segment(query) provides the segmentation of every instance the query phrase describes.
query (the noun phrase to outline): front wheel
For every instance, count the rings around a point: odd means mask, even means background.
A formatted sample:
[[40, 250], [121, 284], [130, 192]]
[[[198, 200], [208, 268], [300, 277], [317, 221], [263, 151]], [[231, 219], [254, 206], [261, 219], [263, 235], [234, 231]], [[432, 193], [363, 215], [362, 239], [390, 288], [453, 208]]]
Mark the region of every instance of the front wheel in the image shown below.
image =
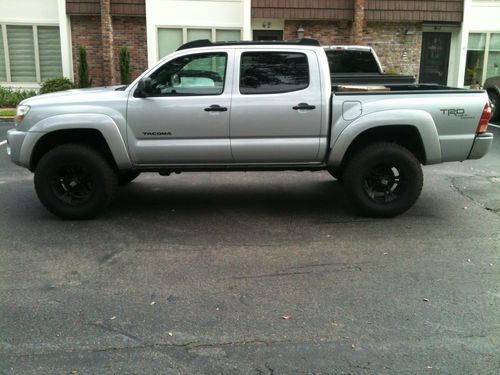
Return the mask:
[[34, 180], [36, 193], [43, 204], [50, 212], [64, 219], [89, 219], [95, 217], [105, 209], [110, 202], [117, 188], [117, 174], [108, 161], [99, 153], [95, 150], [82, 144], [67, 144], [56, 147], [45, 154], [41, 159], [36, 167]]
[[118, 175], [118, 186], [122, 186], [126, 185], [136, 179], [140, 174], [140, 172], [132, 170], [131, 171], [119, 172]]
[[391, 217], [402, 213], [409, 209], [416, 201], [420, 195], [423, 184], [423, 175], [420, 163], [414, 155], [407, 149], [397, 144], [389, 143], [376, 143], [358, 151], [348, 163], [343, 174], [345, 186], [358, 208], [366, 215], [376, 217]]

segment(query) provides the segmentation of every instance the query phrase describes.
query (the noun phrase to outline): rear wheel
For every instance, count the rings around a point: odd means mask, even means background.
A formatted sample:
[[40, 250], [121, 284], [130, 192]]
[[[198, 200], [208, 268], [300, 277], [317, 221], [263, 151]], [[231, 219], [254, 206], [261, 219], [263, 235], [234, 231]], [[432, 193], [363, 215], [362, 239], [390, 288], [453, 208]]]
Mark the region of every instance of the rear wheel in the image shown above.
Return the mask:
[[500, 107], [499, 109], [500, 103], [500, 96], [497, 92], [493, 91], [488, 91], [488, 95], [491, 103], [491, 107], [492, 111], [491, 121], [499, 121], [500, 119]]
[[420, 163], [410, 151], [400, 145], [391, 143], [377, 143], [368, 146], [355, 154], [348, 163], [343, 174], [344, 179], [343, 183], [354, 202], [365, 215], [376, 217], [390, 217], [403, 213], [411, 207], [419, 197], [423, 184], [423, 176]]
[[341, 181], [342, 181], [342, 174], [341, 170], [339, 170], [332, 168], [328, 168], [327, 170], [331, 176], [335, 178], [336, 180]]
[[119, 172], [118, 175], [118, 185], [122, 186], [126, 185], [136, 179], [140, 174], [140, 172], [131, 170], [132, 171]]
[[36, 193], [45, 207], [54, 214], [65, 219], [88, 219], [96, 216], [108, 206], [116, 190], [117, 184], [117, 174], [108, 161], [97, 151], [87, 146], [80, 144], [67, 144], [56, 147], [45, 154], [41, 159], [36, 167], [34, 180]]

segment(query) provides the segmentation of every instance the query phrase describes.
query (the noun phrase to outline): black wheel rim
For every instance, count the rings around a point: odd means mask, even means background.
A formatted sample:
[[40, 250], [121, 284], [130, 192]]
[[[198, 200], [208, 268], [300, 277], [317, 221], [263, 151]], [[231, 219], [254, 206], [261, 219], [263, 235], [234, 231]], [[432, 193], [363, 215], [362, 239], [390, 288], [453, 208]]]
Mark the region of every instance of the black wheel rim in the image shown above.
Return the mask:
[[75, 164], [61, 166], [58, 169], [51, 182], [52, 191], [57, 198], [68, 205], [77, 206], [87, 203], [92, 196], [95, 189], [95, 185], [90, 175], [82, 166]]
[[389, 163], [380, 163], [369, 168], [363, 175], [363, 188], [368, 197], [374, 202], [382, 204], [389, 204], [397, 200], [404, 191], [404, 177], [400, 168]]

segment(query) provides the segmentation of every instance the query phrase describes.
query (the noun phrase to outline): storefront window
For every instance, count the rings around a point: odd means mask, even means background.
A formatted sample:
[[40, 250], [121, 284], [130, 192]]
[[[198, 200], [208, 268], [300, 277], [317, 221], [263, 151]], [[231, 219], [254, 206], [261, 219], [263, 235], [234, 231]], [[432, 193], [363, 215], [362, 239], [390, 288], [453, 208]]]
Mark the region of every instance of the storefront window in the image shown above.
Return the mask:
[[491, 34], [489, 48], [488, 60], [487, 67], [486, 78], [494, 76], [500, 76], [500, 34]]
[[473, 85], [478, 83], [480, 84], [482, 80], [484, 61], [485, 50], [486, 42], [486, 34], [469, 33], [468, 44], [465, 78], [464, 85]]

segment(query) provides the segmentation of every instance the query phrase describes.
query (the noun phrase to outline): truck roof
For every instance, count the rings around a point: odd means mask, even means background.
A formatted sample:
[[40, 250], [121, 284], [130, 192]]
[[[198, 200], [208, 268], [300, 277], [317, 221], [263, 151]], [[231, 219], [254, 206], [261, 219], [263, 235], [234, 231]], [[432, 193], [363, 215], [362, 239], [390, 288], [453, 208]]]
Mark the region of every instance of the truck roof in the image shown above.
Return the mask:
[[307, 46], [311, 46], [320, 47], [320, 42], [314, 39], [304, 38], [294, 41], [238, 41], [216, 42], [211, 42], [210, 40], [206, 39], [197, 40], [186, 43], [180, 46], [177, 51], [194, 48], [210, 47], [231, 46], [254, 46], [271, 45], [275, 46], [282, 45]]
[[355, 45], [331, 45], [329, 46], [324, 46], [322, 47], [326, 50], [345, 50], [364, 51], [369, 52], [373, 50], [373, 48], [369, 46]]

